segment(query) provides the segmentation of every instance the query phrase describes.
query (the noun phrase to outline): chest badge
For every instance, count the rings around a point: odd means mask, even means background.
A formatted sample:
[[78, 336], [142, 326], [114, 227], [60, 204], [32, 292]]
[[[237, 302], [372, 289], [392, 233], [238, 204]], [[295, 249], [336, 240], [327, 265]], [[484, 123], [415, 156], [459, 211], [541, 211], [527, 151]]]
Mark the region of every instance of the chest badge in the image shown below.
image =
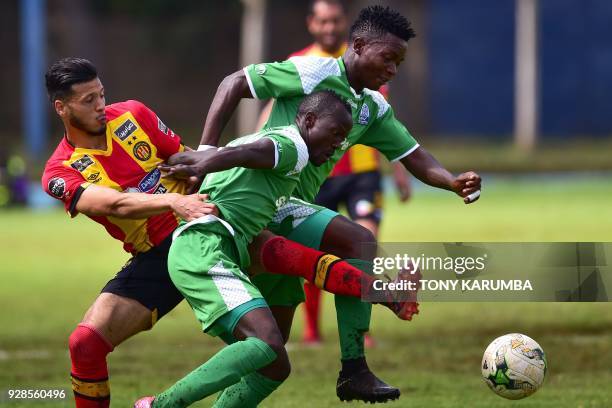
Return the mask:
[[358, 124], [365, 125], [367, 125], [369, 121], [370, 115], [370, 111], [368, 105], [364, 103], [360, 111], [358, 120]]

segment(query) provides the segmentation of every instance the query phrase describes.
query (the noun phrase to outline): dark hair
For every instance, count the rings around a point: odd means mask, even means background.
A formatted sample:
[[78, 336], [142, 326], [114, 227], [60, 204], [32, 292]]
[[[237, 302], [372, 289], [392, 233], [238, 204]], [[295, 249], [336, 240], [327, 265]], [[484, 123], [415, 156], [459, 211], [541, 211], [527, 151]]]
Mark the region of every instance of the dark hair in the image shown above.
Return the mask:
[[351, 41], [357, 36], [374, 37], [380, 37], [387, 33], [392, 34], [405, 41], [416, 36], [414, 30], [410, 27], [411, 23], [402, 15], [389, 7], [383, 7], [379, 5], [367, 7], [361, 10], [357, 19], [351, 27], [349, 37]]
[[350, 105], [340, 96], [332, 90], [322, 90], [310, 94], [304, 97], [298, 108], [298, 115], [302, 115], [311, 112], [316, 113], [319, 117], [333, 114], [339, 105], [352, 117], [352, 111]]
[[48, 95], [52, 103], [55, 99], [65, 100], [72, 92], [71, 85], [90, 81], [94, 79], [98, 76], [95, 66], [87, 59], [72, 57], [68, 57], [59, 60], [52, 64], [45, 75], [46, 86]]
[[324, 3], [338, 6], [342, 9], [343, 13], [346, 13], [346, 8], [343, 0], [310, 0], [308, 4], [308, 15], [313, 15], [314, 13], [314, 9], [316, 4], [320, 3]]

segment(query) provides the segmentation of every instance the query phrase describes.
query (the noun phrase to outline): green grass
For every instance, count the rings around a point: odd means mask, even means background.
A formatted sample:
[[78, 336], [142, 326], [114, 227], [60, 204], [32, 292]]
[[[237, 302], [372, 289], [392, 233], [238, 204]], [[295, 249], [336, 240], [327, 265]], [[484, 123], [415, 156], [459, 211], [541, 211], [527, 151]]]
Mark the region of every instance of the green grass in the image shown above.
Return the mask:
[[[402, 398], [388, 407], [612, 407], [612, 306], [607, 303], [564, 304], [560, 303], [427, 303], [421, 306], [421, 314], [412, 322], [399, 322], [386, 310], [374, 307], [372, 330], [379, 345], [367, 352], [370, 365], [381, 378], [401, 388]], [[69, 392], [67, 337], [103, 285], [121, 266], [128, 257], [101, 227], [82, 216], [72, 220], [59, 211], [44, 212], [7, 211], [0, 213], [1, 236], [0, 339], [0, 404], [9, 407], [70, 407], [69, 401], [11, 403], [3, 400], [4, 390], [12, 388], [62, 388]], [[479, 203], [467, 206], [451, 195], [431, 190], [417, 190], [413, 202], [402, 206], [392, 197], [388, 197], [382, 236], [383, 241], [612, 241], [612, 185], [606, 180], [585, 182], [553, 180], [524, 183], [501, 179], [489, 186]], [[190, 310], [183, 303], [151, 331], [137, 336], [118, 347], [109, 357], [114, 407], [128, 407], [137, 397], [162, 390], [217, 351], [221, 342], [201, 334]], [[301, 333], [301, 312], [297, 317], [290, 349], [293, 371], [286, 383], [264, 403], [265, 407], [323, 407], [342, 406], [335, 396], [335, 382], [338, 368], [338, 350], [332, 296], [325, 296], [323, 327], [326, 342], [321, 348], [303, 348], [297, 342]], [[547, 352], [550, 370], [544, 387], [533, 396], [521, 401], [506, 401], [490, 392], [481, 379], [479, 365], [484, 348], [494, 338], [507, 332], [523, 332], [536, 339]], [[210, 406], [211, 399], [195, 406]]]

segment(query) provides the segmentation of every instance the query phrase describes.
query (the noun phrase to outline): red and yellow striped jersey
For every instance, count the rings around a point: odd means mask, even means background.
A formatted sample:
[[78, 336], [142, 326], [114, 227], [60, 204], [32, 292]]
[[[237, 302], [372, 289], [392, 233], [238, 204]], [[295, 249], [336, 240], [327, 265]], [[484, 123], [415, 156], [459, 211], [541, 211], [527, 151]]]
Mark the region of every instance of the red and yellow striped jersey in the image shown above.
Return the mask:
[[[380, 165], [378, 152], [374, 148], [367, 146], [358, 144], [351, 147], [335, 165], [329, 177], [359, 173], [378, 170]], [[313, 56], [338, 58], [344, 53], [347, 47], [346, 42], [336, 53], [329, 53], [323, 50], [315, 43], [307, 47], [290, 55], [289, 58], [295, 56]], [[386, 84], [379, 89], [383, 97], [388, 98], [388, 88]]]
[[[77, 215], [76, 204], [83, 190], [93, 184], [110, 188], [122, 192], [139, 192], [152, 194], [175, 193], [186, 193], [186, 183], [170, 178], [163, 177], [157, 166], [173, 154], [184, 150], [179, 136], [171, 130], [148, 108], [138, 101], [131, 100], [106, 106], [107, 127], [106, 132], [107, 143], [106, 150], [88, 149], [71, 146], [65, 135], [47, 163], [42, 178], [42, 185], [46, 192], [53, 197], [62, 201], [68, 213], [73, 217]], [[125, 251], [132, 253], [144, 252], [159, 244], [177, 227], [179, 220], [172, 211], [144, 219], [121, 219], [110, 216], [90, 216], [93, 220], [103, 225], [111, 236], [123, 242]]]

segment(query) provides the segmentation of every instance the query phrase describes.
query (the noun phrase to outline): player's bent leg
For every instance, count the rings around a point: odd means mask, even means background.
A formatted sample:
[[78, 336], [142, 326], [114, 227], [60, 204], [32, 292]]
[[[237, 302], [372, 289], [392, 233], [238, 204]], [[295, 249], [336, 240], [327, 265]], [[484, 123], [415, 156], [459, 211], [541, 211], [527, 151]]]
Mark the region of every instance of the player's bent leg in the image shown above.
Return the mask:
[[117, 346], [130, 337], [142, 331], [152, 328], [152, 312], [136, 300], [110, 293], [101, 293], [86, 313], [81, 323], [95, 327], [113, 346]]
[[[360, 400], [370, 402], [383, 402], [399, 398], [400, 394], [399, 389], [388, 385], [376, 377], [367, 366], [364, 350], [364, 334], [368, 331], [371, 314], [371, 304], [354, 297], [335, 295], [335, 302], [342, 359], [342, 366], [337, 383], [337, 396], [343, 401]], [[324, 232], [321, 244], [321, 250], [332, 253], [344, 258], [352, 258], [346, 261], [366, 273], [371, 274], [371, 263], [376, 253], [376, 245], [365, 245], [361, 244], [376, 242], [373, 234], [365, 228], [341, 216], [337, 216], [331, 220]]]
[[[250, 401], [259, 401], [271, 393], [289, 373], [289, 365], [281, 334], [261, 294], [241, 269], [241, 250], [231, 234], [219, 222], [194, 226], [185, 230], [175, 239], [169, 254], [169, 269], [172, 280], [187, 300], [201, 324], [203, 331], [213, 336], [219, 336], [231, 343], [168, 389], [156, 396], [151, 405], [156, 408], [163, 407], [185, 407], [207, 396], [242, 382], [243, 378], [248, 377], [246, 397]], [[274, 379], [256, 372], [271, 365]]]
[[[290, 374], [290, 366], [281, 335], [271, 313], [264, 303], [261, 307], [249, 310], [238, 321], [233, 332], [234, 342], [222, 349], [206, 362], [173, 385], [170, 389], [156, 396], [152, 406], [174, 408], [185, 407], [220, 390], [225, 390], [219, 397], [215, 407], [255, 407], [278, 387]], [[216, 331], [227, 329], [227, 321], [220, 325], [212, 328]]]
[[77, 408], [109, 407], [110, 403], [110, 390], [108, 380], [108, 371], [106, 357], [114, 348], [126, 339], [139, 332], [151, 327], [151, 311], [135, 300], [108, 293], [102, 293], [87, 312], [83, 320], [71, 334], [69, 340], [69, 346], [71, 361], [71, 372], [72, 384]]
[[372, 233], [375, 238], [378, 236], [378, 232], [379, 224], [374, 220], [370, 218], [359, 218], [354, 220], [354, 222], [367, 229]]
[[285, 345], [289, 339], [296, 308], [293, 306], [278, 306], [270, 306], [270, 310], [278, 326], [280, 332], [282, 336]]
[[[70, 351], [72, 363], [73, 386], [77, 408], [107, 407], [110, 399], [106, 361], [106, 355], [125, 340], [141, 331], [150, 329], [156, 321], [176, 306], [183, 298], [171, 281], [168, 273], [167, 260], [171, 240], [169, 236], [165, 241], [148, 251], [136, 255], [106, 284], [101, 293], [85, 315], [82, 321], [70, 338]], [[104, 394], [108, 397], [99, 400]]]
[[106, 357], [114, 348], [112, 344], [98, 332], [94, 326], [80, 323], [69, 337], [69, 347], [71, 362], [71, 379], [75, 402], [77, 408], [105, 408], [110, 406], [110, 390], [108, 382], [108, 371]]
[[[402, 320], [411, 320], [413, 316], [405, 313], [415, 305], [417, 289], [412, 289], [404, 282], [413, 281], [418, 282], [421, 274], [412, 274], [410, 269], [400, 271], [394, 283], [403, 283], [406, 289], [402, 290], [377, 289], [375, 284], [378, 279], [362, 270], [369, 270], [371, 263], [359, 260], [351, 260], [353, 265], [333, 255], [307, 247], [283, 237], [275, 236], [267, 241], [262, 247], [261, 254], [261, 259], [264, 266], [270, 273], [298, 276], [307, 280], [317, 287], [332, 293], [357, 298], [365, 296], [389, 308]], [[392, 287], [400, 287], [399, 284]]]
[[276, 355], [275, 360], [258, 371], [249, 373], [243, 376], [239, 382], [225, 389], [219, 396], [214, 405], [215, 408], [246, 408], [255, 407], [280, 386], [290, 373], [290, 365], [287, 353], [284, 347], [284, 341], [273, 316], [269, 309], [261, 308], [251, 311], [241, 319], [233, 331], [235, 339], [245, 339], [256, 338], [265, 342]]

